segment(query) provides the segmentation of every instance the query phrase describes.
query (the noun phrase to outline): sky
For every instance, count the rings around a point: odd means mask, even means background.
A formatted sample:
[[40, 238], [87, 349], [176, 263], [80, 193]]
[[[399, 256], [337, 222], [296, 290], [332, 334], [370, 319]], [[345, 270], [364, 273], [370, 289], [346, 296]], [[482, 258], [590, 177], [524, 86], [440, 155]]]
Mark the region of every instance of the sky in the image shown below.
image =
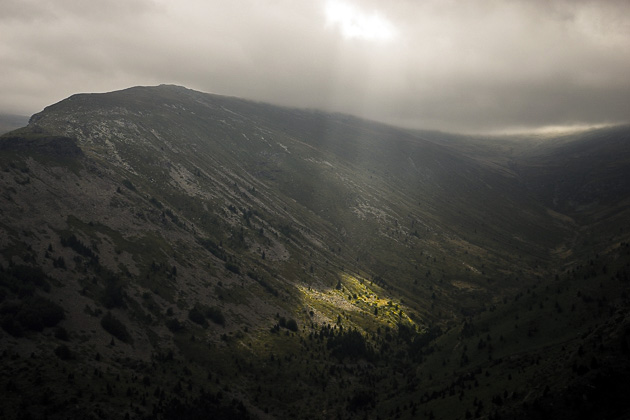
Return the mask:
[[0, 112], [30, 115], [73, 94], [84, 92], [106, 92], [139, 85], [176, 84], [204, 92], [235, 96], [282, 105], [341, 112], [408, 127], [470, 133], [542, 130], [552, 127], [586, 127], [630, 121], [630, 0], [390, 0], [386, 1], [317, 0], [0, 0]]

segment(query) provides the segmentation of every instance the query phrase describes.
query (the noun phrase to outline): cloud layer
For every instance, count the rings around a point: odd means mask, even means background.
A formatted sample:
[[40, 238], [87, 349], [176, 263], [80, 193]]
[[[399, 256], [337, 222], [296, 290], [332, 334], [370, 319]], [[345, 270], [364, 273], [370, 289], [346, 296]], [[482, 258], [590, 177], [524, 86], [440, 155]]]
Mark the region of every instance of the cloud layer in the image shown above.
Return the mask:
[[185, 0], [174, 2], [163, 0], [48, 0], [0, 0], [0, 90], [0, 112], [31, 114], [74, 93], [110, 91], [136, 85], [174, 83], [202, 91], [244, 97], [279, 104], [339, 111], [407, 126], [455, 131], [489, 131], [537, 128], [544, 126], [601, 124], [629, 121], [630, 111], [630, 1], [537, 1], [455, 0], [334, 2], [355, 12], [354, 22], [375, 22], [391, 31], [390, 37], [350, 36], [348, 30], [328, 14], [332, 1], [260, 0]]

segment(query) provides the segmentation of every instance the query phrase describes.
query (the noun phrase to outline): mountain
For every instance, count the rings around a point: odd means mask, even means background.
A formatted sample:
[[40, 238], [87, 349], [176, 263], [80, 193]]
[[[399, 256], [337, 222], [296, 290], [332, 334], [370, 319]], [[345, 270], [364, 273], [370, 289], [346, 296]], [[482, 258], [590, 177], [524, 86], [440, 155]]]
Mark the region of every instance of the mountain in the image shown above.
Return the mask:
[[0, 135], [10, 131], [26, 126], [28, 122], [29, 118], [25, 116], [16, 115], [8, 114], [0, 114]]
[[28, 126], [1, 136], [0, 315], [5, 417], [80, 417], [189, 418], [213, 416], [221, 418], [392, 418], [571, 417], [601, 413], [613, 418], [627, 414], [614, 385], [627, 378], [630, 329], [627, 292], [630, 263], [628, 201], [628, 127], [615, 127], [544, 140], [529, 138], [486, 138], [404, 130], [345, 115], [286, 108], [164, 85], [72, 96], [31, 117]]

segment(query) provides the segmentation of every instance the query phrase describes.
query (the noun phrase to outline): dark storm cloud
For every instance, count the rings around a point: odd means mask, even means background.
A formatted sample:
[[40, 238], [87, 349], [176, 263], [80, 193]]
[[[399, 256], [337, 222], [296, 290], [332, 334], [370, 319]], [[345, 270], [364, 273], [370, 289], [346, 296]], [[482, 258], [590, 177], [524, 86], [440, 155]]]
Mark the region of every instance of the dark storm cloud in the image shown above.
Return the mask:
[[[463, 131], [522, 129], [553, 125], [597, 124], [627, 121], [630, 107], [630, 3], [625, 1], [443, 1], [344, 2], [334, 13], [350, 10], [350, 16], [331, 18], [328, 1], [254, 0], [219, 1], [113, 0], [88, 1], [77, 0], [0, 0], [0, 89], [0, 111], [29, 114], [74, 93], [114, 90], [134, 85], [175, 83], [199, 90], [244, 97], [276, 103], [341, 111], [408, 126]], [[392, 29], [388, 37], [369, 36], [371, 30]]]

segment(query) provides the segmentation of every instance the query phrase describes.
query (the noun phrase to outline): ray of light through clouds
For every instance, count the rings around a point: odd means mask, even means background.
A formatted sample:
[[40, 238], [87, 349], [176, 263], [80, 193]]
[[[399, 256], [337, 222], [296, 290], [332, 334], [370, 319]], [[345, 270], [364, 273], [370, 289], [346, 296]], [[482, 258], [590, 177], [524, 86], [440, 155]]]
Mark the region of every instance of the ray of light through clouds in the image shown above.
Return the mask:
[[345, 112], [405, 126], [456, 131], [503, 131], [627, 122], [630, 117], [630, 2], [623, 0], [504, 0], [394, 0], [387, 2], [372, 0], [235, 0], [228, 2], [213, 0], [101, 0], [88, 2], [81, 0], [0, 0], [0, 112], [31, 114], [74, 93], [108, 91], [138, 85], [173, 83], [200, 90], [287, 105]]
[[326, 13], [327, 23], [331, 26], [337, 27], [344, 37], [378, 41], [388, 41], [393, 39], [396, 33], [393, 25], [376, 11], [368, 12], [363, 11], [353, 4], [331, 0], [326, 3]]

